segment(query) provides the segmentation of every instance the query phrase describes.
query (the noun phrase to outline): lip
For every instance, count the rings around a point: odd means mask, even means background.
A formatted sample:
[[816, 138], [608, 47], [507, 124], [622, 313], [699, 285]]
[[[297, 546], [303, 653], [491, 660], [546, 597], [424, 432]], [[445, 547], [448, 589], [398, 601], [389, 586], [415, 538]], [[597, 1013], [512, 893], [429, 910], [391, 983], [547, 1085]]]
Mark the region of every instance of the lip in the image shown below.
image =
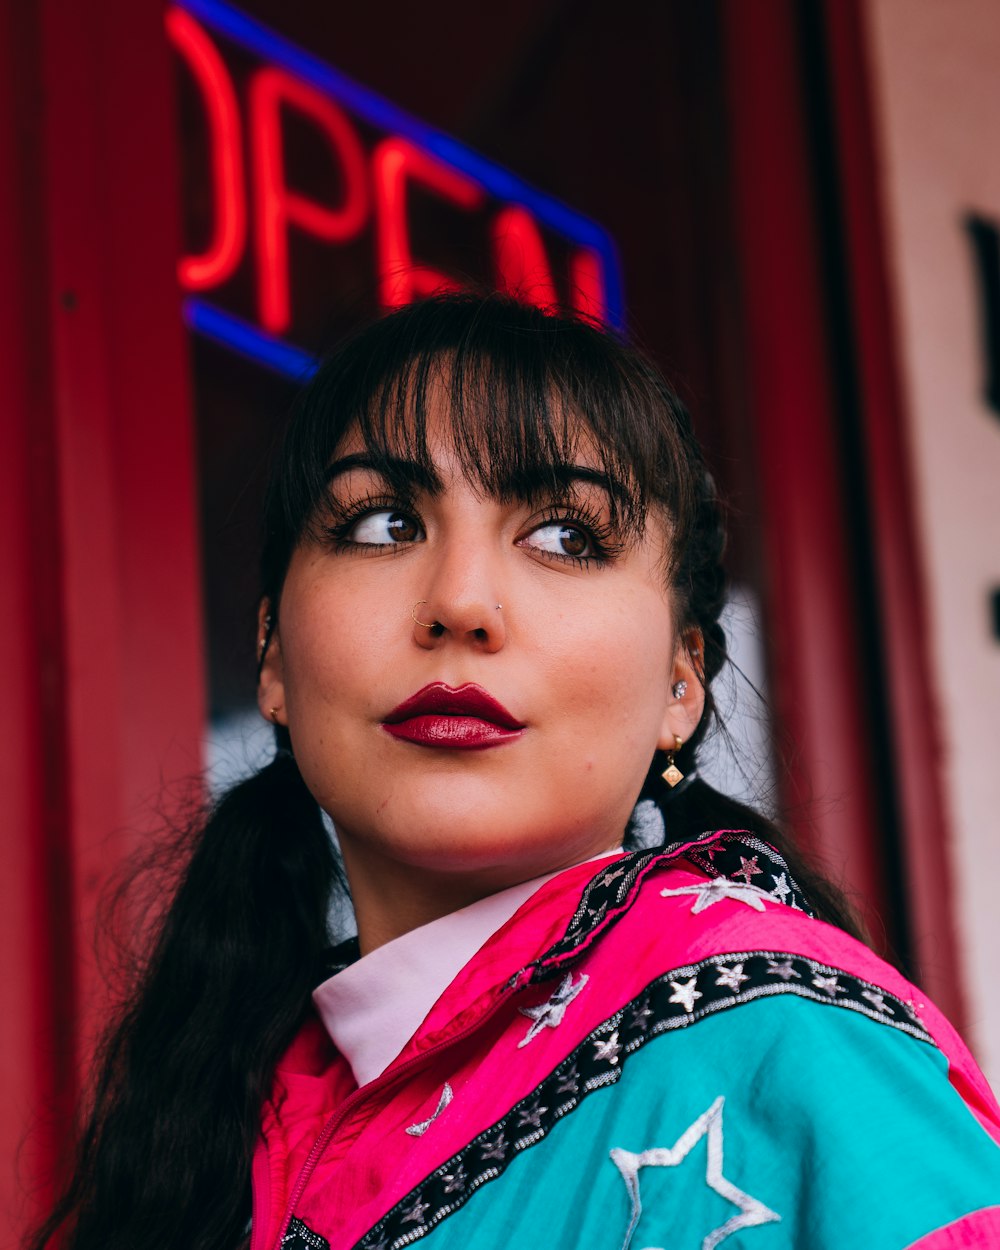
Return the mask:
[[455, 689], [443, 683], [433, 683], [421, 689], [390, 712], [383, 720], [383, 728], [394, 737], [422, 746], [462, 750], [486, 749], [515, 740], [523, 733], [525, 726], [483, 688], [471, 682]]

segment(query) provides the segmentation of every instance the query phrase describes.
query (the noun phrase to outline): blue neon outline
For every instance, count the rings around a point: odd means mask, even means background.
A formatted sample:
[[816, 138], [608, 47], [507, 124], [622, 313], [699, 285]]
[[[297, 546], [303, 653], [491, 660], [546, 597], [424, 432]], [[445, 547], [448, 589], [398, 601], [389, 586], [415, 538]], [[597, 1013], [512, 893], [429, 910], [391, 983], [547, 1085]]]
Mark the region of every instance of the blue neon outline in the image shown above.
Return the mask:
[[534, 188], [509, 171], [478, 154], [446, 134], [426, 124], [261, 23], [220, 0], [175, 0], [175, 5], [262, 59], [281, 66], [349, 108], [352, 112], [382, 130], [401, 135], [471, 177], [497, 199], [522, 205], [548, 226], [573, 241], [598, 253], [603, 261], [606, 311], [610, 325], [621, 328], [623, 321], [623, 295], [617, 250], [611, 237], [600, 225], [581, 215], [558, 200]]
[[192, 297], [182, 300], [182, 315], [187, 326], [207, 338], [296, 382], [305, 382], [316, 370], [318, 362], [314, 356], [293, 345], [262, 331], [248, 322], [205, 301]]

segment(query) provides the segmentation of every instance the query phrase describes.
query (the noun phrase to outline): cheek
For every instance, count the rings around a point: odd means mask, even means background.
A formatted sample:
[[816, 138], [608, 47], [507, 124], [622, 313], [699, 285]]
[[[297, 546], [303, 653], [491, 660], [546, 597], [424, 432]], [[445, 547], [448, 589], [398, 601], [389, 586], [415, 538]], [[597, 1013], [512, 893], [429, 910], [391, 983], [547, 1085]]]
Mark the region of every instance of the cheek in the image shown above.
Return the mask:
[[379, 613], [370, 613], [367, 627], [359, 630], [357, 611], [344, 595], [320, 586], [307, 593], [299, 593], [288, 605], [282, 604], [282, 644], [286, 689], [291, 715], [314, 715], [341, 702], [356, 704], [360, 692], [368, 688], [385, 645], [379, 629]]
[[603, 737], [606, 729], [625, 734], [630, 743], [658, 730], [666, 699], [674, 650], [673, 624], [670, 608], [657, 593], [622, 595], [601, 612], [579, 622], [573, 634], [572, 652], [562, 667], [565, 705], [593, 717], [598, 734]]

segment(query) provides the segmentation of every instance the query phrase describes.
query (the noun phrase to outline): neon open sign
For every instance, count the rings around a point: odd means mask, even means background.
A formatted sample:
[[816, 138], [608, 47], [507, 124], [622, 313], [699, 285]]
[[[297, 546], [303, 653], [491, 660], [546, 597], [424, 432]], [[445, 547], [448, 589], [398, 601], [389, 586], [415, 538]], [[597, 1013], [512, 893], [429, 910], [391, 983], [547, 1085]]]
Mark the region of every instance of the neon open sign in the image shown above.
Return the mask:
[[[220, 0], [184, 0], [166, 12], [166, 28], [196, 90], [208, 210], [197, 248], [179, 262], [187, 323], [195, 330], [280, 372], [299, 377], [312, 366], [312, 356], [294, 343], [300, 320], [293, 253], [301, 247], [322, 248], [328, 257], [353, 250], [355, 274], [359, 248], [365, 257], [370, 283], [383, 307], [397, 306], [432, 291], [460, 286], [474, 252], [483, 280], [542, 305], [563, 302], [616, 325], [621, 323], [622, 304], [618, 264], [610, 236], [593, 222], [399, 108]], [[296, 176], [292, 157], [297, 136], [300, 174], [322, 167], [323, 185]], [[457, 265], [444, 242], [464, 237], [466, 250]], [[301, 163], [304, 144], [317, 158]], [[437, 231], [425, 228], [437, 217]]]

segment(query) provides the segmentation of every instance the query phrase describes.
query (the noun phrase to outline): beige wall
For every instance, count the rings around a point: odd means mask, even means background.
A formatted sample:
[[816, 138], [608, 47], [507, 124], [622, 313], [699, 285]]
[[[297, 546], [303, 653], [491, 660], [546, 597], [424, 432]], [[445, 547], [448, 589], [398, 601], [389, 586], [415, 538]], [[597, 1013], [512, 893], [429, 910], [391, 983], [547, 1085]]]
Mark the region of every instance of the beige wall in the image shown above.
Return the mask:
[[980, 398], [982, 379], [978, 293], [963, 217], [970, 210], [1000, 219], [1000, 3], [996, 0], [863, 0], [872, 70], [877, 139], [882, 159], [881, 186], [908, 425], [918, 532], [929, 604], [931, 659], [943, 757], [940, 763], [949, 815], [957, 926], [969, 1012], [969, 1039], [995, 1088], [1000, 1088], [1000, 994], [996, 993], [1000, 936], [1000, 643], [991, 634], [987, 595], [1000, 581], [1000, 418]]

